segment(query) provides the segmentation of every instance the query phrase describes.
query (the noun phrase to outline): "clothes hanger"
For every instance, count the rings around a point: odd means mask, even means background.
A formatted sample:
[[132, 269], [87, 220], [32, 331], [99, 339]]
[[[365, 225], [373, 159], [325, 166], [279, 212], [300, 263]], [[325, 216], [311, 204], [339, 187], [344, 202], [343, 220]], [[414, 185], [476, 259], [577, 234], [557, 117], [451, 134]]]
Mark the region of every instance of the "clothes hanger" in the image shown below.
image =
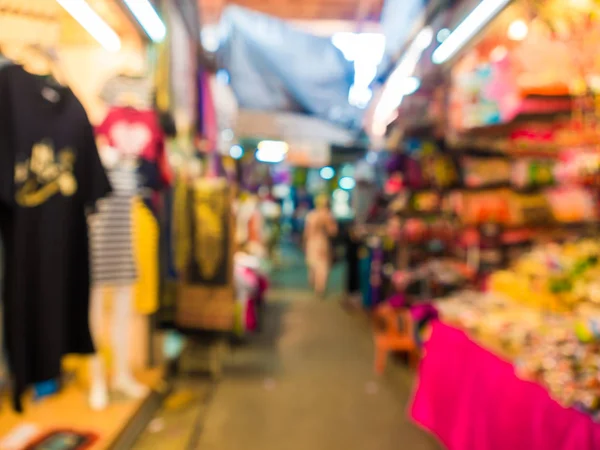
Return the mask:
[[37, 57], [43, 59], [48, 64], [49, 74], [48, 74], [54, 82], [61, 86], [67, 86], [65, 75], [61, 67], [58, 54], [54, 48], [41, 46], [39, 43], [24, 46], [25, 58], [22, 53], [19, 58], [21, 63], [26, 66], [32, 62], [27, 60], [26, 55], [28, 54], [32, 57]]

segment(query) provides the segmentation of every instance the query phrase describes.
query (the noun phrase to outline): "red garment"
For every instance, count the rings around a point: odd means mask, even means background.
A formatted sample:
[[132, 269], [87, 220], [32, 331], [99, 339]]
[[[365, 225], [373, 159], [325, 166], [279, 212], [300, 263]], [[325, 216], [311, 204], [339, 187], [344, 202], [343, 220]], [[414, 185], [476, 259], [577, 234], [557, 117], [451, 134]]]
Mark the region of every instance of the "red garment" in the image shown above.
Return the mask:
[[110, 145], [124, 154], [134, 155], [156, 165], [160, 175], [160, 180], [163, 185], [170, 185], [172, 180], [172, 173], [166, 156], [164, 135], [159, 123], [157, 114], [151, 110], [140, 110], [130, 107], [114, 107], [109, 112], [102, 124], [96, 128], [96, 134], [106, 136]]

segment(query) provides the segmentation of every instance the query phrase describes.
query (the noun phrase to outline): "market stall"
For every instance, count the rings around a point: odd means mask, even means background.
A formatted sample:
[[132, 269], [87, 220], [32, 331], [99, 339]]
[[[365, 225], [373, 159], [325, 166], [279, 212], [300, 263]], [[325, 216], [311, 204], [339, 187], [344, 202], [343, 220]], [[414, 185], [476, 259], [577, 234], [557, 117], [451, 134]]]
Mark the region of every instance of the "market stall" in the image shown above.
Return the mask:
[[[388, 93], [372, 106], [370, 130], [376, 136], [386, 129], [396, 155], [389, 165], [386, 238], [396, 242], [401, 252], [391, 275], [401, 281], [381, 308], [395, 307], [397, 318], [416, 305], [408, 296], [408, 281], [428, 265], [446, 260], [462, 264], [468, 289], [425, 294], [437, 312], [414, 341], [424, 341], [411, 417], [452, 449], [535, 449], [596, 448], [599, 444], [597, 417], [597, 306], [595, 278], [598, 255], [598, 159], [597, 58], [590, 46], [599, 30], [597, 3], [560, 1], [462, 2], [427, 19], [424, 27], [416, 32], [383, 90]], [[440, 269], [427, 273], [430, 285]], [[402, 325], [394, 325], [388, 333], [402, 331]]]
[[[159, 293], [159, 227], [156, 217], [162, 209], [161, 195], [172, 179], [165, 149], [166, 131], [155, 108], [155, 92], [165, 88], [155, 81], [156, 46], [167, 34], [163, 22], [150, 3], [137, 5], [145, 11], [141, 16], [119, 1], [16, 1], [0, 1], [0, 131], [1, 163], [0, 230], [4, 248], [2, 306], [6, 352], [0, 356], [0, 382], [4, 406], [0, 412], [0, 448], [44, 447], [66, 438], [90, 448], [105, 448], [112, 445], [130, 445], [135, 433], [135, 417], [157, 407], [165, 394], [162, 368], [153, 363], [153, 330], [150, 317], [157, 310]], [[148, 27], [147, 17], [156, 19]]]

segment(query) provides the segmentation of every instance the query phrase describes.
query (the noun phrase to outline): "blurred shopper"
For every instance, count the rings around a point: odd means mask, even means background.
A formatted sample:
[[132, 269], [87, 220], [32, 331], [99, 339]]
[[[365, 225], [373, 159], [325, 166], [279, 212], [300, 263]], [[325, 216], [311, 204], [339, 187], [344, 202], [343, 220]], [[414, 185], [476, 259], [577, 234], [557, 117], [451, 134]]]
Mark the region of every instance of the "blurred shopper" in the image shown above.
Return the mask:
[[304, 232], [304, 239], [306, 258], [309, 274], [309, 282], [311, 286], [319, 296], [325, 295], [330, 270], [332, 262], [332, 253], [331, 238], [337, 235], [338, 229], [337, 224], [330, 210], [327, 196], [319, 196], [316, 200], [316, 209], [307, 214]]

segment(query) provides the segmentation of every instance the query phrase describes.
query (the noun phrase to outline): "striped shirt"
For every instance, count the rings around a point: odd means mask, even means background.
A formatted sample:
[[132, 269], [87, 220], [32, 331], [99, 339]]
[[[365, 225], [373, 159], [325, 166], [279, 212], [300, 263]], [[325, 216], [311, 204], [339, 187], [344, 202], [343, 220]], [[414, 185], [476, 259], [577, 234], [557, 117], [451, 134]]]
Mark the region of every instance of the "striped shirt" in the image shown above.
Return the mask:
[[132, 211], [133, 201], [138, 192], [138, 176], [135, 168], [125, 168], [121, 167], [107, 171], [113, 191], [108, 197], [99, 201], [97, 213], [90, 219], [90, 235], [91, 253], [92, 285], [99, 285], [131, 284], [136, 281], [137, 274], [134, 256], [132, 221]]

